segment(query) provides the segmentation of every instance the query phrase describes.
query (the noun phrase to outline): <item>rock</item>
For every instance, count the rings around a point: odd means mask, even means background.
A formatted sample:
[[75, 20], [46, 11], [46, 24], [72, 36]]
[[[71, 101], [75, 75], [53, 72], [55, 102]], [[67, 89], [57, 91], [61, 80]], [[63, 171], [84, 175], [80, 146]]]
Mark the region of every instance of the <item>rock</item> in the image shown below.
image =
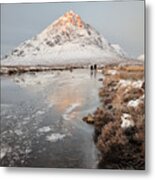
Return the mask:
[[94, 122], [94, 117], [90, 114], [89, 113], [87, 117], [86, 115], [83, 119], [83, 121], [87, 122], [88, 123], [93, 124]]

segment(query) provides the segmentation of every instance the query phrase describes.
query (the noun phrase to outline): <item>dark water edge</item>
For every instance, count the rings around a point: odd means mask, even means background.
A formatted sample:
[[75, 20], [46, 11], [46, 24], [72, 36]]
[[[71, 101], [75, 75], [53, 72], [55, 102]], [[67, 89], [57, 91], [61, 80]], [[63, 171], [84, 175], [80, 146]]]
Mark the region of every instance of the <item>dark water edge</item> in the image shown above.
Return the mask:
[[59, 72], [43, 72], [30, 74], [30, 73], [8, 77], [1, 77], [1, 141], [2, 139], [1, 148], [1, 166], [22, 167], [41, 167], [64, 168], [98, 168], [97, 166], [99, 159], [99, 153], [94, 143], [93, 138], [94, 129], [93, 126], [89, 125], [82, 121], [82, 117], [94, 111], [99, 106], [100, 102], [98, 95], [98, 90], [102, 83], [97, 80], [103, 76], [99, 73], [90, 74], [90, 70], [75, 70], [72, 72], [67, 71]]

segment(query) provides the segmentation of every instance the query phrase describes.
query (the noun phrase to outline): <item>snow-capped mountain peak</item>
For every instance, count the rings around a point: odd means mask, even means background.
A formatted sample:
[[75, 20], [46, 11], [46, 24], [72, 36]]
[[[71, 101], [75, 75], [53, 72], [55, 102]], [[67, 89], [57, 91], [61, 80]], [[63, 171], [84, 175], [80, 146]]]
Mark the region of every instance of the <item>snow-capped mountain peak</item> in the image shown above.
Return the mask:
[[72, 11], [69, 11], [55, 21], [40, 33], [31, 39], [24, 42], [11, 52], [11, 54], [5, 58], [2, 62], [2, 64], [7, 65], [42, 65], [77, 64], [81, 64], [100, 63], [104, 63], [106, 59], [118, 59], [124, 56], [123, 51], [120, 51], [121, 48], [119, 47], [111, 46], [109, 42], [92, 27], [84, 22], [80, 16]]
[[84, 29], [85, 25], [86, 24], [82, 21], [81, 17], [72, 11], [69, 11], [67, 12], [62, 16], [56, 20], [43, 31], [40, 35], [42, 37], [46, 36], [50, 36], [54, 33], [58, 33], [58, 32], [62, 34], [63, 35], [67, 35], [76, 31]]
[[78, 15], [72, 11], [69, 11], [67, 12], [52, 24], [54, 28], [55, 27], [57, 26], [65, 28], [65, 29], [62, 30], [66, 31], [66, 28], [74, 27], [73, 26], [77, 28], [84, 28], [84, 23], [79, 15]]
[[73, 41], [78, 43], [84, 46], [85, 42], [83, 42], [83, 45], [81, 40], [90, 41], [91, 38], [95, 38], [97, 39], [92, 39], [92, 43], [96, 41], [96, 45], [97, 43], [100, 47], [101, 49], [103, 40], [105, 45], [106, 44], [108, 45], [107, 41], [102, 37], [100, 36], [98, 32], [95, 31], [91, 26], [87, 24], [82, 21], [81, 17], [72, 11], [69, 11], [67, 12], [57, 20], [55, 21], [50, 25], [41, 33], [40, 33], [38, 37], [46, 41], [47, 39], [50, 40], [51, 38], [51, 44], [50, 42], [48, 43], [52, 45], [52, 41], [54, 45], [55, 44], [61, 45], [69, 41]]

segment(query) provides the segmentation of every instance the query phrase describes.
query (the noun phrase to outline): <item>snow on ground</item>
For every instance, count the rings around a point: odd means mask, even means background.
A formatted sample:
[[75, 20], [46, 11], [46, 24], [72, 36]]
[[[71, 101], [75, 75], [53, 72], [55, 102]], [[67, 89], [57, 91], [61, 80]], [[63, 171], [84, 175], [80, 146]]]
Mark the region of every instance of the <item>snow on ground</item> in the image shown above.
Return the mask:
[[127, 80], [121, 79], [118, 84], [118, 86], [124, 87], [131, 86], [135, 88], [141, 88], [143, 83], [143, 80], [134, 81], [132, 80]]
[[121, 117], [121, 121], [122, 121], [121, 126], [124, 130], [125, 129], [130, 127], [133, 127], [134, 125], [134, 121], [132, 119], [130, 114], [124, 113]]
[[144, 102], [144, 95], [139, 98], [135, 100], [130, 100], [127, 105], [128, 107], [132, 107], [136, 108], [139, 104]]

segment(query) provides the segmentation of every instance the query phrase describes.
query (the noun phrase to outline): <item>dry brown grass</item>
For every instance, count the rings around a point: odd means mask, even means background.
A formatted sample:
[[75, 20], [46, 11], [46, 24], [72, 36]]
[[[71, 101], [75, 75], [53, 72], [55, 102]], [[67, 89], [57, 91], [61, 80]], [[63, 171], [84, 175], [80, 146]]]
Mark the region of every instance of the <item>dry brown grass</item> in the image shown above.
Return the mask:
[[144, 72], [144, 66], [140, 65], [129, 65], [131, 66], [126, 66], [118, 67], [118, 70], [121, 70], [131, 72], [137, 72], [135, 73], [140, 72]]
[[130, 71], [130, 73], [122, 72], [119, 74], [119, 78], [122, 79], [134, 79], [132, 80], [142, 79], [144, 77], [144, 73], [142, 72], [136, 72], [138, 73], [134, 72], [131, 73]]
[[[130, 100], [136, 100], [140, 98], [144, 95], [144, 84], [140, 87], [134, 87], [131, 83], [124, 86], [119, 85], [120, 80], [128, 80], [131, 82], [136, 82], [144, 78], [143, 66], [129, 66], [122, 68], [118, 71], [121, 67], [117, 67], [111, 66], [104, 69], [105, 78], [103, 84], [105, 85], [100, 89], [99, 94], [101, 98], [102, 106], [101, 108], [97, 108], [96, 112], [93, 115], [94, 119], [95, 133], [95, 141], [98, 148], [102, 154], [102, 158], [99, 164], [100, 168], [139, 169], [145, 169], [145, 143], [144, 139], [145, 135], [145, 129], [144, 108], [145, 110], [144, 99], [135, 107], [126, 106]], [[134, 122], [134, 126], [123, 129], [121, 126], [122, 121], [121, 117], [124, 112], [130, 115], [133, 122]], [[117, 73], [113, 75], [108, 74], [107, 71], [117, 69]]]

